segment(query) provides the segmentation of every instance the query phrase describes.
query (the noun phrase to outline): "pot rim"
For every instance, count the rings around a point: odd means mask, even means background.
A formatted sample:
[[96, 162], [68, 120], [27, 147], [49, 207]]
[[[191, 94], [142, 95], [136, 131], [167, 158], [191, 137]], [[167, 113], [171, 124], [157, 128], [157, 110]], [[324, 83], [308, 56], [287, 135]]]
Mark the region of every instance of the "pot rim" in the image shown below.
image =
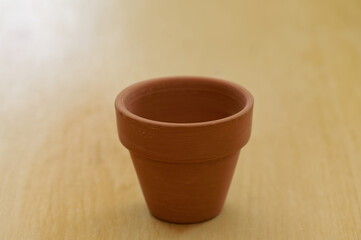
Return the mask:
[[[253, 97], [249, 91], [243, 87], [235, 83], [227, 81], [222, 79], [209, 77], [193, 76], [170, 76], [168, 77], [153, 78], [148, 80], [144, 80], [137, 83], [131, 85], [122, 90], [117, 96], [115, 102], [115, 108], [122, 113], [128, 117], [136, 121], [141, 122], [152, 125], [167, 127], [180, 127], [184, 128], [197, 127], [207, 126], [216, 124], [220, 124], [226, 122], [236, 119], [250, 111], [253, 107], [254, 101]], [[142, 88], [142, 86], [154, 83], [155, 84], [163, 82], [167, 82], [177, 80], [183, 80], [185, 79], [189, 80], [206, 81], [216, 83], [231, 87], [236, 90], [246, 98], [245, 106], [241, 110], [227, 117], [209, 121], [184, 123], [180, 123], [166, 122], [148, 119], [137, 115], [128, 110], [124, 102], [125, 97], [130, 93], [137, 90]]]

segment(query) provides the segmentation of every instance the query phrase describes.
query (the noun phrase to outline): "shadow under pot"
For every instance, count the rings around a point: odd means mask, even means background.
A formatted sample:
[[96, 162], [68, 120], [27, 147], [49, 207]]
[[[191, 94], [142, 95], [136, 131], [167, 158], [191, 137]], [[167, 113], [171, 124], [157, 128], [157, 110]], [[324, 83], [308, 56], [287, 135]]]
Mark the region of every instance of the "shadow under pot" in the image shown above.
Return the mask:
[[203, 77], [167, 77], [140, 82], [130, 86], [121, 91], [117, 97], [115, 102], [118, 133], [120, 141], [130, 152], [147, 205], [151, 214], [157, 218], [171, 223], [193, 223], [205, 221], [218, 215], [222, 209], [231, 181], [241, 148], [247, 143], [250, 137], [253, 105], [253, 97], [246, 89], [236, 84], [222, 80]]

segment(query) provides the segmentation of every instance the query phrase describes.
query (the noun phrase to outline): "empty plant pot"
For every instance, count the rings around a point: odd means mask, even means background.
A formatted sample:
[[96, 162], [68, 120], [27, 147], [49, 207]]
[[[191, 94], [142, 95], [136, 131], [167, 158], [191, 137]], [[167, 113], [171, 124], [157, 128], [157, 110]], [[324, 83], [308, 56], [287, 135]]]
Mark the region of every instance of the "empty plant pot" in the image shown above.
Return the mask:
[[216, 216], [220, 213], [226, 197], [241, 148], [247, 143], [250, 137], [253, 105], [253, 97], [247, 90], [236, 84], [222, 80], [203, 77], [168, 77], [144, 81], [130, 86], [119, 93], [115, 102], [118, 132], [120, 141], [130, 152], [146, 202], [151, 214], [157, 218], [166, 221], [176, 223], [192, 223], [205, 221]]

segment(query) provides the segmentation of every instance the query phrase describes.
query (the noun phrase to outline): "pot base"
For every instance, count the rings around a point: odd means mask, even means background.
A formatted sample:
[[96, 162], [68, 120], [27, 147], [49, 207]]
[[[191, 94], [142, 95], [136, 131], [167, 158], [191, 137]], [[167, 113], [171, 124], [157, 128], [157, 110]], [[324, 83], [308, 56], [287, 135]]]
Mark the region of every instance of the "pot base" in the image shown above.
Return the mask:
[[206, 219], [201, 220], [197, 221], [187, 222], [169, 221], [170, 220], [160, 218], [155, 215], [154, 214], [150, 212], [150, 215], [156, 219], [160, 221], [172, 224], [185, 224], [183, 225], [194, 224], [203, 223], [211, 220], [217, 217], [220, 213], [220, 212], [213, 216]]

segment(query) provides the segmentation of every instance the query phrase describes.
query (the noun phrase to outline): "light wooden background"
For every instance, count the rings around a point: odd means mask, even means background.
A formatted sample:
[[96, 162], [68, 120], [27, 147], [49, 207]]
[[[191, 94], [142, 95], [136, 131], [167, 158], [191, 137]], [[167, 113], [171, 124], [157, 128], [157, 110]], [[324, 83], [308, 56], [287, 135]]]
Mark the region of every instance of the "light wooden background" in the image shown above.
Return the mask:
[[[236, 1], [123, 1], [119, 0], [95, 1], [75, 0], [29, 1], [8, 0], [0, 2], [0, 239], [226, 239], [361, 239], [361, 4], [360, 0]], [[252, 139], [242, 152], [224, 209], [220, 216], [206, 223], [193, 225], [174, 225], [159, 221], [149, 216], [128, 152], [118, 143], [113, 104], [116, 94], [127, 85], [145, 79], [170, 75], [200, 75], [224, 78], [242, 84], [255, 95], [254, 125]]]

